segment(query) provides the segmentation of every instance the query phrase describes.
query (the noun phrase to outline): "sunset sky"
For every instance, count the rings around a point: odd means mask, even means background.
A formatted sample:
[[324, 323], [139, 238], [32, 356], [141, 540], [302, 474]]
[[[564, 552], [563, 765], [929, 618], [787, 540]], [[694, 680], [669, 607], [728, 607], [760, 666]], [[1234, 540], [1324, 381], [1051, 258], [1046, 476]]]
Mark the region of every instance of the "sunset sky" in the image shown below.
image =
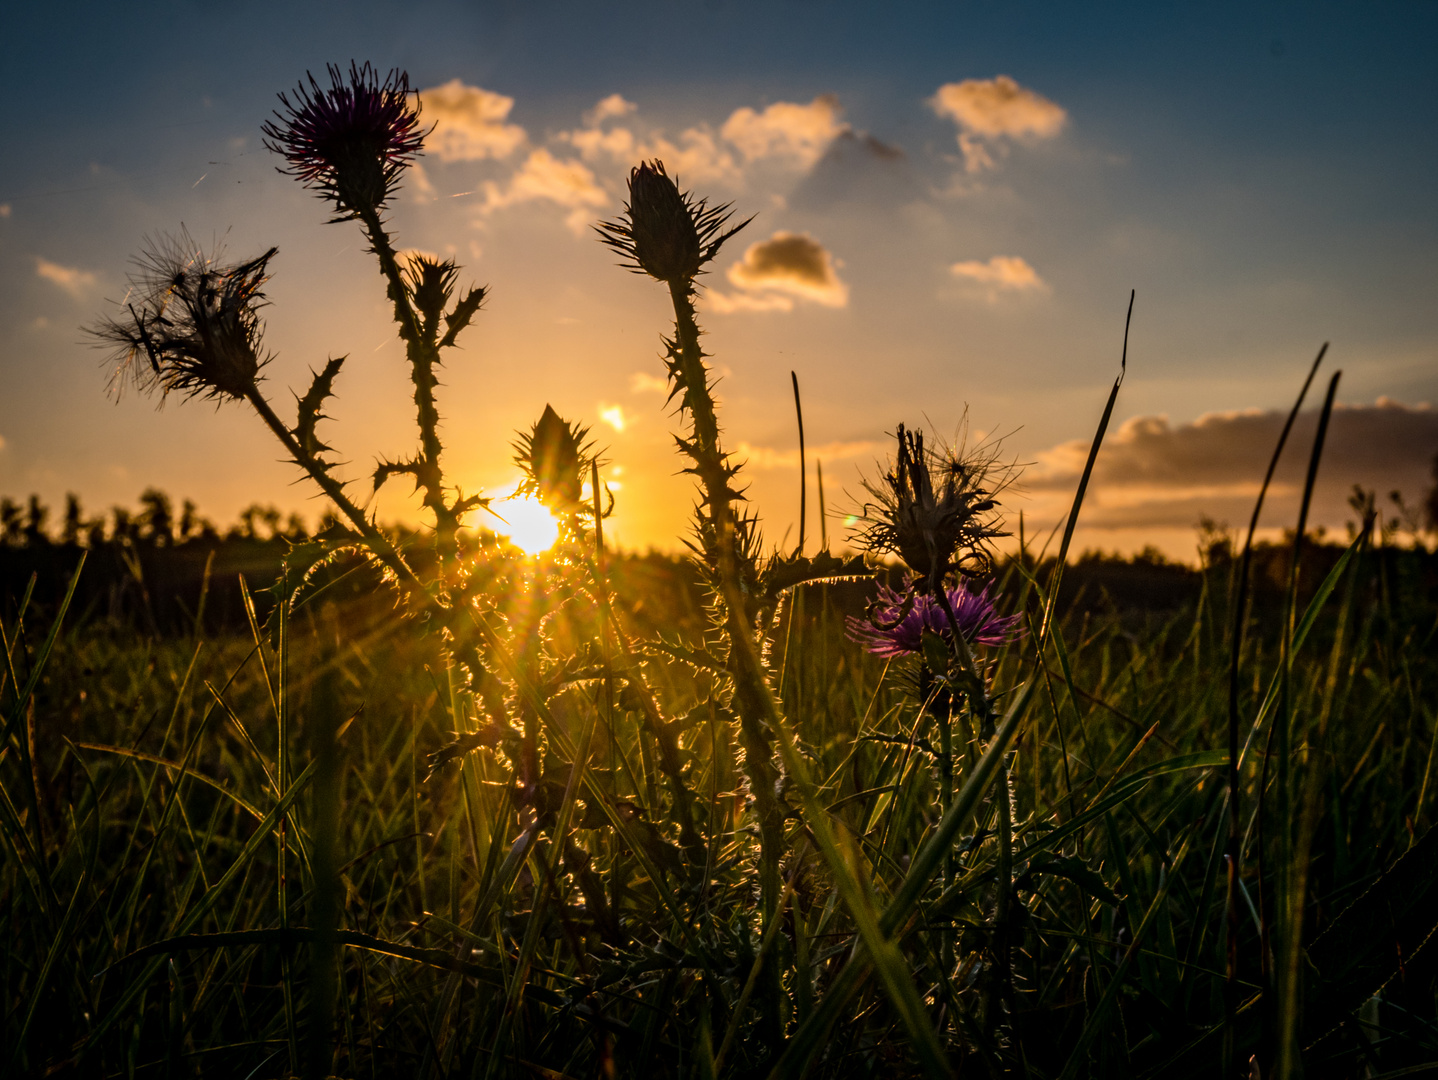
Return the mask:
[[[306, 72], [353, 59], [406, 69], [436, 130], [390, 217], [401, 248], [453, 255], [492, 296], [447, 367], [441, 400], [450, 473], [466, 487], [502, 493], [515, 483], [510, 441], [545, 408], [590, 425], [620, 490], [612, 532], [627, 547], [673, 547], [687, 520], [691, 484], [677, 472], [658, 350], [670, 320], [663, 286], [620, 270], [589, 226], [620, 211], [629, 166], [657, 155], [685, 186], [756, 219], [722, 251], [700, 302], [729, 441], [771, 539], [794, 538], [799, 478], [790, 370], [802, 384], [810, 474], [821, 459], [830, 511], [851, 510], [897, 423], [1002, 440], [1004, 458], [1027, 465], [1004, 505], [1033, 532], [1054, 525], [1067, 502], [1117, 366], [1129, 289], [1136, 289], [1128, 371], [1078, 544], [1127, 551], [1148, 542], [1191, 556], [1199, 516], [1244, 523], [1280, 423], [1321, 343], [1332, 342], [1323, 374], [1344, 370], [1315, 519], [1341, 533], [1353, 483], [1422, 500], [1438, 442], [1438, 6], [1431, 4], [895, 4], [668, 0], [663, 3], [21, 5], [10, 11], [0, 47], [5, 164], [0, 190], [0, 494], [59, 502], [71, 490], [95, 513], [158, 485], [224, 524], [253, 501], [317, 516], [320, 508], [247, 407], [107, 397], [103, 357], [81, 331], [125, 295], [129, 261], [146, 237], [181, 229], [242, 259], [278, 245], [267, 313], [267, 391], [284, 415], [327, 356], [348, 354], [329, 430], [360, 496], [377, 457], [405, 454], [414, 442], [409, 385], [377, 273], [353, 224], [327, 224], [326, 206], [276, 169], [259, 127]], [[1314, 424], [1300, 425], [1266, 523], [1291, 524]], [[382, 520], [416, 515], [398, 489], [376, 505]]]

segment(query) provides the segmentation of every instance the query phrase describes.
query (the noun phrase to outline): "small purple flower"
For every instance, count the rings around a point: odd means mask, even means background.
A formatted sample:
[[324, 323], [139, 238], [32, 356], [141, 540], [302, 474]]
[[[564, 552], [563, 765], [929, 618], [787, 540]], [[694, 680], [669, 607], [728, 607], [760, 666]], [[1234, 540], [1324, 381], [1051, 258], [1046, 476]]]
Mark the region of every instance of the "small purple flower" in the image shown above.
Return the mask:
[[420, 127], [418, 102], [413, 100], [407, 74], [395, 68], [381, 82], [377, 71], [368, 63], [360, 67], [352, 62], [347, 85], [340, 69], [330, 64], [331, 89], [324, 90], [310, 74], [308, 87], [301, 83], [293, 103], [284, 93], [279, 95], [283, 110], [263, 126], [266, 147], [284, 157], [290, 167], [281, 169], [334, 201], [343, 220], [381, 209], [394, 190], [400, 175], [420, 151], [427, 132]]
[[[925, 630], [949, 640], [952, 630], [948, 614], [936, 596], [915, 591], [901, 593], [880, 584], [878, 596], [864, 618], [846, 618], [847, 636], [877, 655], [890, 658], [919, 653]], [[998, 614], [987, 588], [974, 593], [962, 584], [946, 591], [960, 631], [967, 642], [998, 647], [1018, 637], [1021, 614], [1006, 616]]]

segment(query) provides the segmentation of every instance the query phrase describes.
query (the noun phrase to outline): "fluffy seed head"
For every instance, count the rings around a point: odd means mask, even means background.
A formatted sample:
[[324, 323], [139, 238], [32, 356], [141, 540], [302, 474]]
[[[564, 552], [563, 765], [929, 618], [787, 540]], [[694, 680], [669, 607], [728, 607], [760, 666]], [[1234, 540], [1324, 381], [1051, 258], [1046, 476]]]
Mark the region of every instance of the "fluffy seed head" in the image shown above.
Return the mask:
[[162, 398], [171, 392], [220, 399], [241, 398], [254, 389], [260, 369], [270, 358], [261, 356], [262, 322], [257, 312], [266, 304], [262, 287], [268, 279], [267, 265], [278, 249], [272, 248], [257, 258], [239, 264], [221, 265], [219, 250], [207, 257], [184, 231], [177, 237], [161, 236], [151, 241], [135, 262], [137, 270], [130, 278], [130, 289], [119, 316], [102, 320], [88, 331], [104, 346], [113, 348], [111, 390], [117, 397], [128, 382], [146, 394], [158, 390]]
[[896, 554], [918, 577], [918, 588], [932, 594], [949, 571], [971, 577], [988, 571], [991, 561], [986, 541], [1002, 535], [993, 494], [1006, 481], [996, 457], [981, 451], [968, 455], [945, 448], [926, 447], [922, 431], [908, 431], [900, 424], [897, 430], [898, 453], [878, 482], [866, 480], [862, 484], [873, 500], [864, 504], [856, 539], [870, 552]]
[[301, 82], [292, 101], [284, 92], [279, 95], [282, 106], [263, 127], [266, 147], [284, 157], [288, 164], [279, 171], [296, 177], [335, 203], [339, 221], [381, 209], [397, 188], [399, 177], [421, 150], [427, 131], [420, 128], [418, 97], [410, 90], [408, 74], [396, 68], [382, 80], [369, 62], [361, 66], [351, 63], [347, 82], [338, 66], [328, 65], [331, 87], [326, 90], [307, 72], [308, 86]]

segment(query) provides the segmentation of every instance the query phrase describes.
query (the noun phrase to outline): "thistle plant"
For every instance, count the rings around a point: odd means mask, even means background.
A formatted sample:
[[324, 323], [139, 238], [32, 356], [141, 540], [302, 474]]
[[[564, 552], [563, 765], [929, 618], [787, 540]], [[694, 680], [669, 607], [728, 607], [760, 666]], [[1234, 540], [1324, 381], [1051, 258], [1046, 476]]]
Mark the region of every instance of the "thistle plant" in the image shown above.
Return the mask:
[[[991, 443], [970, 450], [926, 443], [923, 431], [896, 427], [897, 454], [878, 479], [862, 482], [871, 500], [864, 502], [854, 539], [871, 555], [897, 555], [908, 573], [902, 592], [882, 584], [865, 617], [846, 620], [847, 635], [875, 654], [890, 658], [918, 655], [918, 704], [932, 715], [938, 734], [937, 764], [941, 808], [948, 812], [954, 795], [953, 691], [963, 694], [982, 739], [994, 738], [996, 714], [986, 675], [975, 653], [975, 645], [1001, 646], [1016, 638], [1022, 615], [1000, 616], [988, 587], [972, 591], [967, 581], [987, 573], [993, 565], [990, 540], [1005, 535], [994, 495], [1011, 481], [1012, 470], [1002, 465]], [[1007, 946], [1012, 870], [1013, 811], [1006, 755], [994, 796], [999, 824], [1000, 862], [993, 912], [993, 956], [997, 996], [1007, 1003], [1011, 995]], [[945, 933], [940, 946], [946, 968], [952, 963], [954, 941]], [[952, 856], [944, 860], [945, 884], [958, 868]], [[990, 1025], [997, 1014], [985, 1004], [985, 1019]]]
[[[768, 675], [758, 661], [755, 624], [764, 598], [757, 519], [738, 510], [744, 495], [732, 483], [740, 468], [722, 449], [717, 411], [694, 305], [698, 279], [726, 242], [753, 219], [729, 226], [732, 215], [728, 204], [714, 205], [680, 189], [658, 160], [634, 167], [629, 178], [629, 198], [622, 218], [598, 225], [601, 240], [625, 258], [624, 266], [667, 285], [674, 312], [674, 335], [663, 340], [672, 401], [678, 398], [680, 415], [690, 418], [690, 434], [676, 437], [680, 453], [691, 462], [686, 470], [698, 478], [701, 496], [695, 508], [693, 548], [713, 590], [723, 656], [733, 688], [732, 702], [737, 718], [745, 773], [758, 817], [760, 909], [767, 926], [779, 908], [786, 808], [780, 793], [781, 775], [766, 709]], [[772, 1028], [778, 1025], [778, 968], [771, 964], [766, 982], [767, 1007], [762, 1010]]]
[[458, 288], [459, 268], [451, 261], [418, 256], [401, 265], [383, 216], [429, 132], [421, 124], [419, 103], [404, 73], [395, 69], [382, 78], [370, 64], [351, 64], [347, 75], [331, 65], [328, 88], [310, 76], [263, 127], [266, 147], [285, 158], [280, 172], [294, 176], [334, 206], [333, 223], [358, 222], [378, 262], [406, 354], [414, 390], [419, 444], [413, 453], [379, 463], [372, 474], [375, 491], [395, 475], [409, 475], [433, 521], [436, 573], [424, 578], [336, 476], [335, 451], [320, 435], [320, 424], [346, 357], [330, 357], [297, 400], [296, 421], [286, 424], [263, 391], [262, 369], [273, 358], [263, 345], [265, 286], [278, 248], [240, 263], [224, 263], [221, 251], [204, 252], [186, 232], [151, 240], [137, 259], [129, 294], [118, 312], [91, 328], [98, 342], [112, 350], [112, 393], [131, 385], [164, 401], [168, 394], [249, 403], [284, 446], [291, 459], [323, 491], [351, 530], [325, 546], [330, 554], [348, 547], [364, 551], [401, 590], [409, 610], [442, 631], [447, 646], [474, 682], [489, 679], [466, 608], [464, 571], [459, 567], [459, 530], [464, 516], [487, 502], [448, 484], [443, 470], [440, 419], [434, 395], [442, 356], [470, 324], [486, 297], [483, 287]]

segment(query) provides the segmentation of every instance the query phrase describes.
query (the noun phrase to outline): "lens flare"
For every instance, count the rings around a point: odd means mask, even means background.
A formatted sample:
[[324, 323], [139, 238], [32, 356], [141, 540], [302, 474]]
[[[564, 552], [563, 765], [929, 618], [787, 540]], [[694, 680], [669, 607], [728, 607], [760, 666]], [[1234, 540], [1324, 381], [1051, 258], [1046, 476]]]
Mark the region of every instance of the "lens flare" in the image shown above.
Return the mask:
[[496, 534], [504, 537], [527, 554], [536, 555], [550, 548], [558, 539], [559, 523], [547, 507], [538, 500], [530, 496], [512, 496], [495, 503], [495, 509], [504, 520], [496, 523], [494, 530]]

